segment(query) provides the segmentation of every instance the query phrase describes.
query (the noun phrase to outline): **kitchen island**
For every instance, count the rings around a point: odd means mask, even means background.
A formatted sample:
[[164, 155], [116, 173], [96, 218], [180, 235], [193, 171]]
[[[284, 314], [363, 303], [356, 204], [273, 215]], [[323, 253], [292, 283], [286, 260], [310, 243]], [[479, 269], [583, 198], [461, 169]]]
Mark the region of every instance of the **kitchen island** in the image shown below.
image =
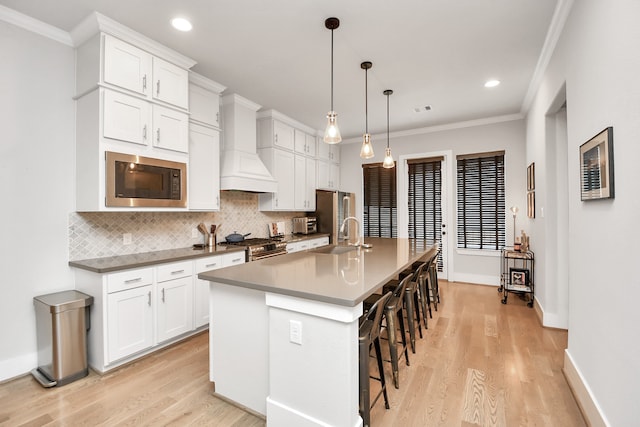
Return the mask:
[[215, 383], [215, 393], [266, 417], [270, 426], [358, 426], [363, 424], [358, 412], [358, 320], [362, 312], [362, 301], [415, 261], [428, 255], [435, 249], [422, 240], [367, 238], [365, 242], [372, 245], [371, 249], [329, 246], [267, 259], [225, 269], [201, 273], [198, 278], [210, 281], [210, 380]]

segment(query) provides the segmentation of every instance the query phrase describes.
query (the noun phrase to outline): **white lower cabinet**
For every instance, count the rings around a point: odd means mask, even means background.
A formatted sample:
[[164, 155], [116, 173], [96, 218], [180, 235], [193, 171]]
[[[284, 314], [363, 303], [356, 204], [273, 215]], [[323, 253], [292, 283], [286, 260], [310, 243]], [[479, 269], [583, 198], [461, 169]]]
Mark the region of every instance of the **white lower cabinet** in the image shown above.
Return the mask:
[[293, 242], [287, 243], [287, 253], [291, 253], [311, 249], [327, 245], [329, 244], [329, 236], [314, 238]]
[[152, 347], [153, 343], [153, 312], [152, 301], [153, 285], [148, 285], [108, 294], [107, 301], [107, 349], [108, 356], [107, 363], [118, 360], [130, 355]]
[[246, 258], [243, 250], [228, 253], [176, 262], [158, 264], [154, 266], [100, 274], [81, 269], [74, 269], [76, 289], [95, 297], [90, 312], [90, 328], [88, 334], [88, 364], [98, 372], [105, 372], [195, 332], [209, 324], [209, 282], [198, 279], [196, 274], [206, 271], [244, 263]]
[[156, 295], [157, 319], [156, 323], [157, 329], [157, 342], [163, 342], [189, 331], [193, 329], [193, 261], [185, 261], [185, 262], [166, 264], [156, 267]]

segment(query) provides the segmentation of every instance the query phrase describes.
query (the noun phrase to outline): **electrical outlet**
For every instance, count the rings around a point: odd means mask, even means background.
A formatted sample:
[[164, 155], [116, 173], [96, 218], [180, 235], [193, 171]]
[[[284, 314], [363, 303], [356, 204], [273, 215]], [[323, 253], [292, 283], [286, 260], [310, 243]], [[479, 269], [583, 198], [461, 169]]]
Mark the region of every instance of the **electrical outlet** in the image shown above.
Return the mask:
[[192, 228], [191, 235], [192, 238], [196, 238], [199, 237], [200, 233], [199, 232], [196, 228]]
[[130, 245], [132, 242], [132, 234], [130, 233], [124, 233], [123, 236], [123, 245]]
[[290, 342], [297, 344], [302, 345], [302, 323], [299, 321], [290, 320]]

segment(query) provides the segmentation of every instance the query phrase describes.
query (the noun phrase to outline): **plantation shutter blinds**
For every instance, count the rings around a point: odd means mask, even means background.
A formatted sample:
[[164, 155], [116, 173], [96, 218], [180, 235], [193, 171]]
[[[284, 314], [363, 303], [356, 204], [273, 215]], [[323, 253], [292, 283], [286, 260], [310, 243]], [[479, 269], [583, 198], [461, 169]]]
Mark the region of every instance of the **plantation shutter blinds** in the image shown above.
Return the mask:
[[397, 237], [397, 204], [396, 181], [396, 168], [388, 169], [383, 168], [381, 163], [363, 165], [364, 197], [363, 225], [365, 237]]
[[504, 152], [457, 156], [457, 220], [458, 240], [457, 247], [462, 248], [499, 250], [505, 246], [505, 194], [504, 171]]

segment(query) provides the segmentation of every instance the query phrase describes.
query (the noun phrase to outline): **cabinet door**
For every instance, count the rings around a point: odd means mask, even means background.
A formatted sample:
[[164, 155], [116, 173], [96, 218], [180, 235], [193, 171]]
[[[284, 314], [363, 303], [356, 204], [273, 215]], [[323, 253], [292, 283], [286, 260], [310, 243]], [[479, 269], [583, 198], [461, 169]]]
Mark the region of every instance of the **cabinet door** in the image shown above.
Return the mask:
[[108, 363], [109, 363], [153, 346], [153, 320], [152, 297], [152, 285], [148, 285], [119, 292], [108, 294], [107, 303], [107, 333]]
[[157, 324], [158, 342], [162, 342], [193, 329], [193, 280], [192, 275], [184, 278], [162, 282], [158, 284], [157, 295]]
[[300, 247], [299, 242], [295, 242], [291, 243], [287, 243], [286, 247], [287, 253], [292, 253], [297, 252], [301, 249], [298, 248]]
[[292, 210], [294, 206], [294, 154], [281, 150], [274, 150], [274, 163], [275, 167], [273, 171], [270, 171], [274, 176], [278, 184], [277, 189], [275, 207], [278, 210]]
[[156, 147], [187, 153], [189, 144], [189, 132], [188, 115], [184, 113], [160, 106], [153, 105], [153, 127], [154, 131], [153, 138], [153, 145]]
[[316, 209], [316, 175], [316, 161], [310, 158], [306, 158], [306, 177], [305, 181], [306, 201], [306, 206], [305, 210], [310, 211], [315, 211]]
[[294, 209], [298, 211], [304, 211], [307, 207], [307, 198], [308, 194], [306, 186], [306, 158], [297, 154], [295, 155], [294, 174]]
[[234, 252], [227, 254], [223, 255], [223, 267], [227, 267], [231, 266], [245, 263], [245, 252], [243, 251], [236, 251], [238, 252]]
[[309, 247], [311, 248], [315, 248], [328, 245], [329, 243], [329, 237], [321, 237], [323, 238], [318, 238], [309, 240]]
[[315, 157], [316, 155], [316, 137], [308, 134], [305, 135], [306, 139], [306, 154], [310, 156]]
[[298, 153], [302, 154], [306, 154], [307, 150], [306, 149], [306, 135], [303, 131], [296, 129], [294, 131], [294, 138], [295, 152]]
[[188, 71], [175, 65], [161, 59], [153, 57], [153, 98], [188, 110]]
[[317, 188], [328, 190], [338, 190], [338, 178], [339, 170], [338, 166], [330, 162], [324, 161], [317, 161]]
[[189, 104], [190, 120], [207, 124], [220, 129], [220, 102], [219, 95], [193, 84], [189, 85]]
[[139, 144], [146, 145], [151, 137], [150, 116], [150, 107], [147, 101], [117, 92], [105, 89], [103, 97], [103, 137]]
[[220, 135], [218, 131], [191, 123], [190, 127], [189, 136], [189, 177], [188, 184], [189, 188], [188, 197], [189, 210], [219, 210], [220, 206], [220, 152], [219, 148], [220, 142]]
[[115, 85], [132, 91], [144, 95], [148, 94], [148, 87], [151, 83], [150, 77], [151, 65], [151, 55], [144, 51], [109, 35], [104, 35], [104, 67], [103, 80], [107, 83]]
[[295, 141], [294, 132], [294, 128], [281, 122], [274, 120], [273, 124], [274, 136], [274, 145], [278, 147], [290, 150], [294, 150], [294, 139]]
[[205, 271], [215, 270], [223, 267], [223, 256], [215, 256], [196, 260], [195, 265], [196, 276], [194, 283], [194, 327], [197, 328], [209, 324], [209, 281], [202, 280], [197, 278], [197, 274], [201, 273]]

